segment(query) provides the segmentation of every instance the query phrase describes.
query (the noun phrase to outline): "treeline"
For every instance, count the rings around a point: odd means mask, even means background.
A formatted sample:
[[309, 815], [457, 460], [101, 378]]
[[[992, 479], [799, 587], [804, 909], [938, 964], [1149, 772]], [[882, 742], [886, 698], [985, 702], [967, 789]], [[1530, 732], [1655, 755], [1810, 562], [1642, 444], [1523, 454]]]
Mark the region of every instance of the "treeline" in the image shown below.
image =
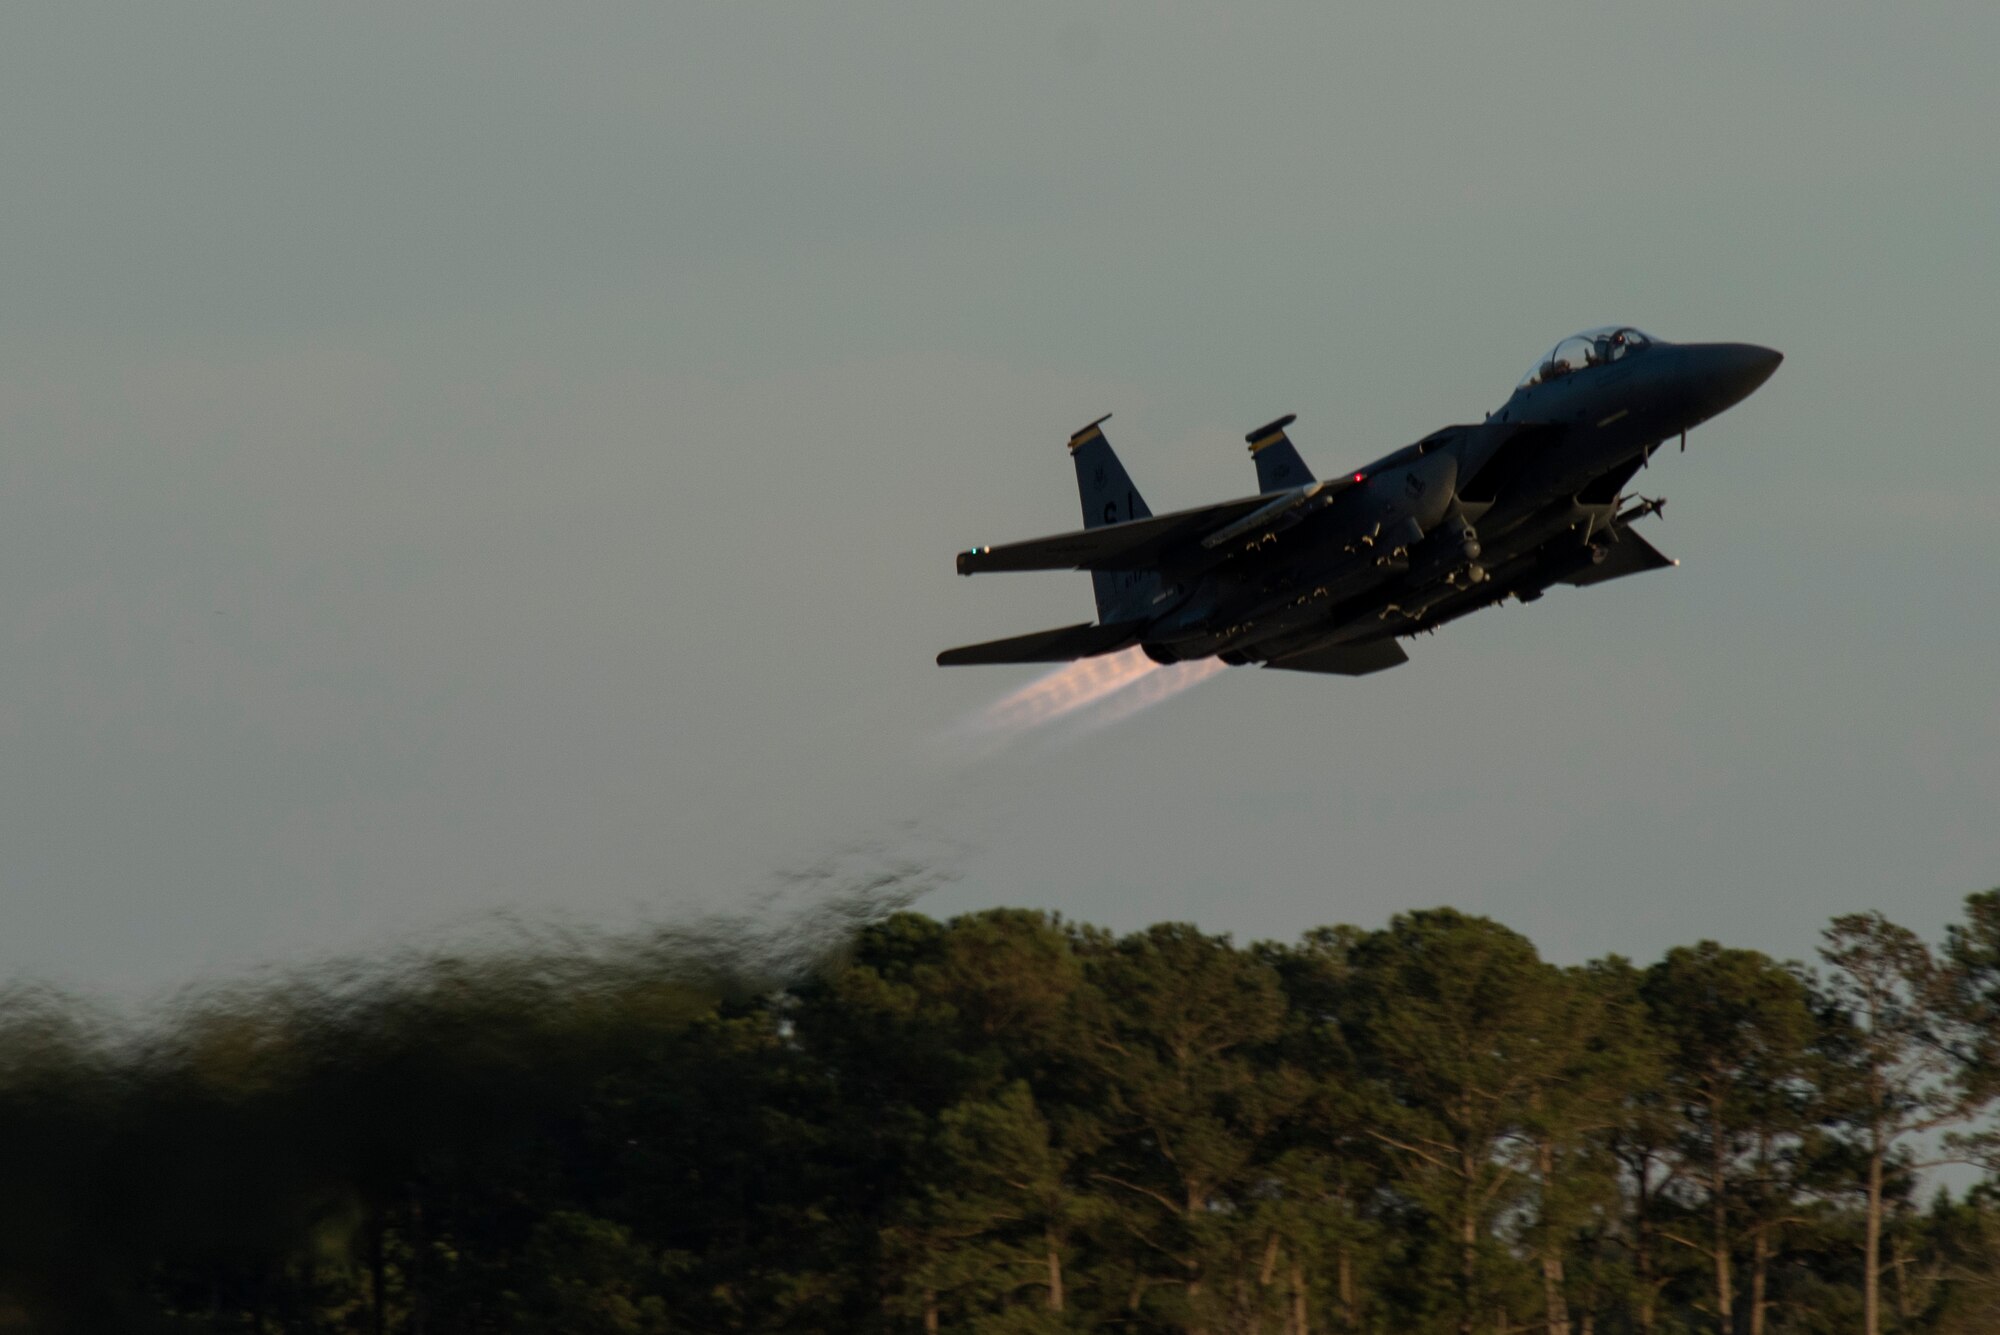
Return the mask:
[[[60, 999], [14, 995], [0, 1014], [0, 1327], [38, 1331], [489, 1332], [955, 1331], [1656, 1333], [1989, 1332], [2000, 1328], [2000, 1200], [1979, 1173], [1995, 1156], [1986, 1116], [2000, 1085], [2000, 891], [1979, 895], [1935, 946], [1873, 913], [1835, 919], [1811, 967], [1702, 942], [1641, 966], [1616, 957], [1562, 968], [1496, 922], [1441, 909], [1249, 947], [1171, 923], [1124, 936], [1030, 912], [992, 911], [941, 923], [904, 912], [872, 925], [806, 982], [746, 992], [696, 978], [656, 952], [517, 955], [259, 987], [204, 997], [140, 1036], [100, 1030]], [[1964, 1162], [1957, 1194], [1923, 1186], [1922, 1168], [1944, 1158]]]

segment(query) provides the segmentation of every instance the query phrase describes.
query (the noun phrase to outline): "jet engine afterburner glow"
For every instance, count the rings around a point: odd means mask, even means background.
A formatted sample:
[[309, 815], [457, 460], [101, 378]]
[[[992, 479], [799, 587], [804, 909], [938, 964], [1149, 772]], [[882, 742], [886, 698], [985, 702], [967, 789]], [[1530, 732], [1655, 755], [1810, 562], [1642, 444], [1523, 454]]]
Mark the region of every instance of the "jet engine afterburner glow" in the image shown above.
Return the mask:
[[1176, 695], [1223, 669], [1223, 663], [1214, 659], [1163, 667], [1153, 662], [1137, 647], [1064, 665], [1006, 695], [968, 721], [963, 731], [1001, 741], [1072, 718], [1088, 730], [1118, 721]]

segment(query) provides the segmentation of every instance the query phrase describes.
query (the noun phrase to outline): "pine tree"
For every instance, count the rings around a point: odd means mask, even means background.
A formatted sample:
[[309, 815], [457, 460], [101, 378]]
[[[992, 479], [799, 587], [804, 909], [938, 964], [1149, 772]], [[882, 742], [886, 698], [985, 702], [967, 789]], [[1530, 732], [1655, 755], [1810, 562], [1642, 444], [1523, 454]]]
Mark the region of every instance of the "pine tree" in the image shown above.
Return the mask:
[[1958, 1004], [1964, 989], [1915, 934], [1874, 913], [1839, 916], [1825, 932], [1821, 957], [1831, 970], [1821, 997], [1833, 1119], [1844, 1129], [1860, 1166], [1864, 1212], [1862, 1305], [1865, 1335], [1879, 1335], [1883, 1238], [1891, 1170], [1909, 1173], [1926, 1165], [1912, 1162], [1905, 1151], [1920, 1138], [1967, 1123], [1990, 1098], [1985, 1086], [1969, 1077], [1965, 1059], [1976, 1041], [1963, 1033], [1965, 1017]]
[[1803, 1126], [1814, 1023], [1807, 990], [1796, 974], [1756, 952], [1725, 949], [1712, 941], [1674, 949], [1646, 972], [1641, 992], [1666, 1051], [1666, 1082], [1679, 1122], [1679, 1184], [1697, 1191], [1696, 1211], [1683, 1224], [1664, 1235], [1704, 1258], [1712, 1276], [1709, 1308], [1716, 1331], [1731, 1335], [1743, 1300], [1736, 1275], [1736, 1257], [1746, 1238], [1752, 1246], [1752, 1274], [1747, 1308], [1750, 1335], [1763, 1335], [1773, 1235], [1793, 1210], [1784, 1161]]

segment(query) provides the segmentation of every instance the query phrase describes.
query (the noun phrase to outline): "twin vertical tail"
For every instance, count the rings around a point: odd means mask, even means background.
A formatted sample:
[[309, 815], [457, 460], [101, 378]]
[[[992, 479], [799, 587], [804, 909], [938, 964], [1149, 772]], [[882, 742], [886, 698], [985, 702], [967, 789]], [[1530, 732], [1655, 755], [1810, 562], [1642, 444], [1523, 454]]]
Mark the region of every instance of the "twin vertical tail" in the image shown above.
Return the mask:
[[[1100, 429], [1110, 413], [1074, 434], [1068, 444], [1076, 469], [1084, 526], [1089, 529], [1151, 517], [1151, 511]], [[1148, 615], [1163, 586], [1157, 573], [1118, 571], [1092, 571], [1092, 579], [1100, 623], [1140, 620]]]
[[1304, 463], [1284, 429], [1297, 419], [1295, 414], [1289, 414], [1248, 434], [1245, 438], [1256, 467], [1260, 494], [1283, 491], [1316, 481], [1313, 473]]

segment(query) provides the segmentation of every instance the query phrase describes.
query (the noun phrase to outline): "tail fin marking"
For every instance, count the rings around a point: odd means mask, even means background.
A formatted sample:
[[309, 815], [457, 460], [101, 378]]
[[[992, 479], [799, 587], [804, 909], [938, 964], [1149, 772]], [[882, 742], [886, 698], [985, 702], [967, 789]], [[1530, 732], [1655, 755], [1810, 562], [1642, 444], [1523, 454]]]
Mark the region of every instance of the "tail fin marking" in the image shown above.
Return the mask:
[[[1108, 414], [1074, 434], [1067, 445], [1075, 465], [1085, 529], [1089, 529], [1152, 517], [1152, 512], [1100, 429]], [[1163, 587], [1158, 573], [1093, 570], [1092, 581], [1100, 622], [1108, 623], [1146, 618]]]

